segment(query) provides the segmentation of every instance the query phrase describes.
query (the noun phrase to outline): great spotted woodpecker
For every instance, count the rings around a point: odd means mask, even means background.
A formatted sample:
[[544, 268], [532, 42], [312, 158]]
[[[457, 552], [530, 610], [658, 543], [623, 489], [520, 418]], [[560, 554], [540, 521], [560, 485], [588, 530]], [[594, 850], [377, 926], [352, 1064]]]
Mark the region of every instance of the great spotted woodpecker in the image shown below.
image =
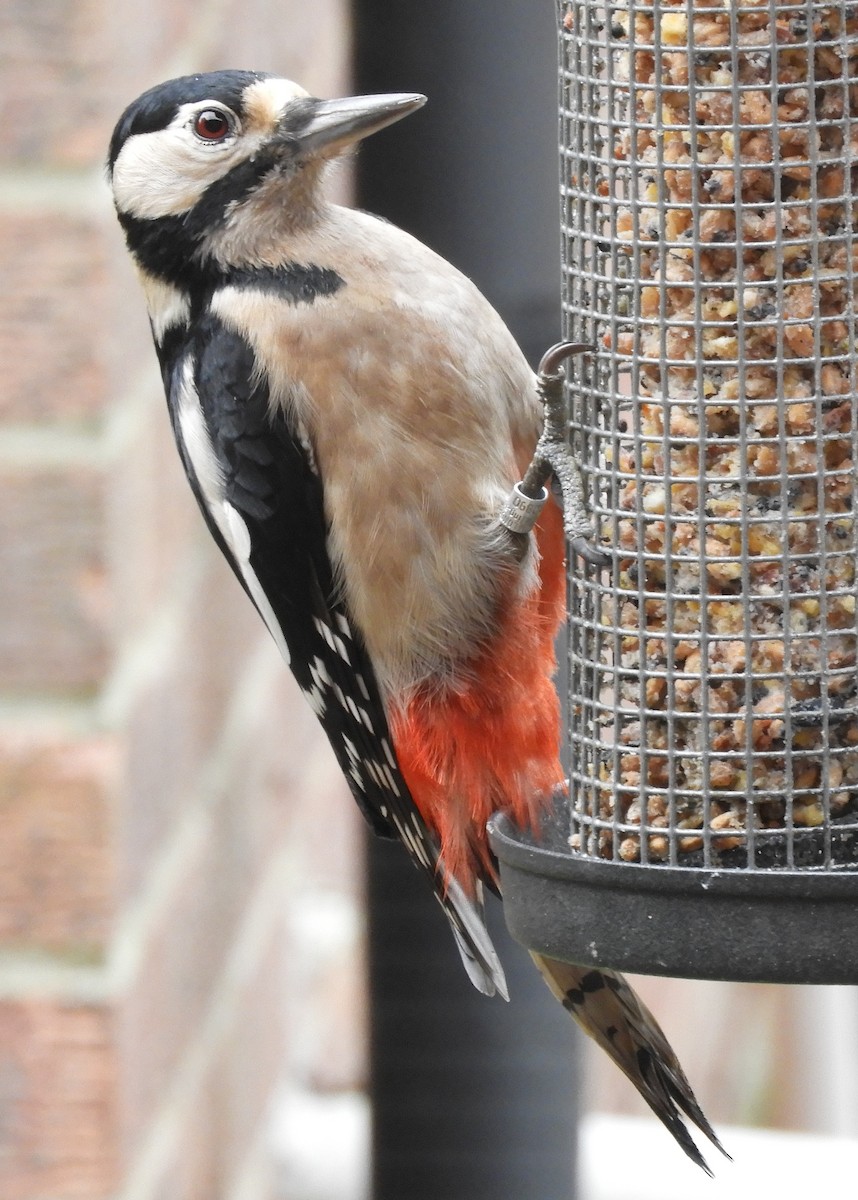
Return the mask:
[[[178, 451], [208, 527], [272, 635], [330, 740], [355, 799], [375, 832], [401, 840], [443, 907], [470, 978], [483, 993], [507, 995], [503, 971], [482, 919], [483, 886], [499, 886], [484, 827], [493, 811], [506, 808], [522, 826], [532, 823], [561, 778], [553, 641], [564, 614], [563, 516], [552, 500], [518, 526], [509, 519], [511, 491], [528, 466], [540, 431], [541, 411], [533, 374], [498, 314], [466, 278], [428, 248], [387, 222], [327, 202], [320, 186], [326, 163], [343, 149], [421, 107], [425, 97], [413, 93], [320, 101], [283, 78], [242, 70], [182, 77], [150, 89], [127, 108], [113, 133], [107, 166], [117, 212], [145, 294]], [[624, 1071], [687, 1153], [706, 1168], [680, 1114], [718, 1144], [662, 1031], [621, 975], [534, 956], [552, 991]]]

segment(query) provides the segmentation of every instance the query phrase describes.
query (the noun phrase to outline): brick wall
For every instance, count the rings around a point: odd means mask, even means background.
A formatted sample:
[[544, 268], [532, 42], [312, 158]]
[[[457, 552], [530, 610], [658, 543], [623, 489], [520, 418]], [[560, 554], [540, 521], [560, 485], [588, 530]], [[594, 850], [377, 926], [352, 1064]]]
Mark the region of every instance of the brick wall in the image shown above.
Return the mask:
[[205, 534], [177, 466], [140, 297], [108, 201], [100, 167], [112, 125], [125, 104], [147, 85], [182, 72], [231, 66], [279, 70], [324, 96], [346, 88], [346, 0], [153, 0], [143, 7], [115, 0], [7, 0], [0, 8], [0, 246], [4, 283], [0, 300], [0, 937], [0, 1198], [16, 1200], [287, 1200], [299, 1185], [272, 1159], [268, 1129], [273, 1103], [284, 1082], [291, 1100], [359, 1090], [363, 1073], [357, 822], [331, 759], [265, 633]]

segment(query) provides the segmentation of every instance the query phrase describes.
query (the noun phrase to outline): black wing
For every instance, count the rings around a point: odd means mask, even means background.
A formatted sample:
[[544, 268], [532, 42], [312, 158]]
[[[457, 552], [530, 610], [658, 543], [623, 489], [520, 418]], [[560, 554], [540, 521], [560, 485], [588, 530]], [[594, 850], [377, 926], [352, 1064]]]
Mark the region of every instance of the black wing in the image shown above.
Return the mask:
[[251, 347], [210, 313], [196, 322], [188, 341], [164, 367], [173, 424], [185, 468], [211, 532], [286, 657], [299, 684], [322, 725], [358, 805], [376, 833], [401, 839], [416, 864], [430, 876], [436, 894], [445, 910], [470, 977], [482, 991], [506, 993], [502, 970], [483, 924], [479, 901], [471, 902], [455, 879], [445, 875], [437, 841], [426, 827], [399, 770], [378, 685], [367, 651], [336, 587], [328, 551], [323, 486], [314, 464], [312, 447], [281, 409], [271, 409], [267, 383], [258, 373]]

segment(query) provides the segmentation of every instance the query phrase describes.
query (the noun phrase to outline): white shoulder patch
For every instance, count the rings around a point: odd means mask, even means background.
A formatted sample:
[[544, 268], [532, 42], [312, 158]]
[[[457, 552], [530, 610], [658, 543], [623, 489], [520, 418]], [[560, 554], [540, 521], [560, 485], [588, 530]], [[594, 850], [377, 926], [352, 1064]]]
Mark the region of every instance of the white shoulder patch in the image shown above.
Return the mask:
[[178, 429], [184, 448], [192, 466], [205, 506], [231, 553], [253, 600], [286, 663], [290, 662], [290, 654], [282, 631], [270, 603], [250, 562], [251, 538], [242, 516], [226, 498], [223, 473], [208, 432], [193, 377], [194, 360], [189, 356], [183, 364], [178, 396]]

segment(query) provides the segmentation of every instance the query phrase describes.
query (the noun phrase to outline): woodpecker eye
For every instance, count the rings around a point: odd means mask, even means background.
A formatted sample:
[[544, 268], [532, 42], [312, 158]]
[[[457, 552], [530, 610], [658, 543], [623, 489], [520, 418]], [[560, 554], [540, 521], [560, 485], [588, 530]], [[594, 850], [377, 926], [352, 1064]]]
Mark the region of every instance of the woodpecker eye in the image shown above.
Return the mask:
[[212, 142], [223, 141], [232, 131], [232, 122], [226, 113], [218, 109], [210, 108], [202, 111], [196, 116], [193, 126], [194, 133], [203, 141]]

